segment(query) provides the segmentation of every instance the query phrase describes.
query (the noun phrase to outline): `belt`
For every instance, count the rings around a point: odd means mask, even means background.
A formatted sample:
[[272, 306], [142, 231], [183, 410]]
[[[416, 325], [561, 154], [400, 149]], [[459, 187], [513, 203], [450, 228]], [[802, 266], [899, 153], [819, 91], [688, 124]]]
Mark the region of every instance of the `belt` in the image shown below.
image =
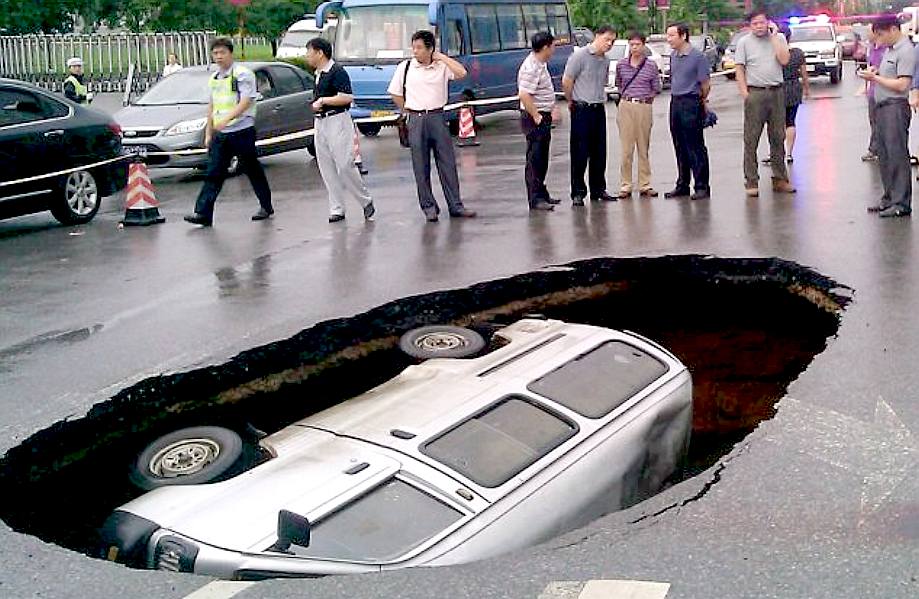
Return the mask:
[[314, 114], [315, 118], [319, 118], [320, 119], [339, 114], [349, 111], [347, 108], [342, 108], [340, 109], [333, 109], [321, 111]]
[[653, 102], [653, 98], [628, 98], [622, 97], [620, 101], [635, 103], [650, 104]]
[[444, 108], [441, 107], [439, 108], [423, 110], [418, 110], [410, 109], [406, 108], [405, 111], [414, 114], [442, 113]]
[[908, 103], [908, 99], [901, 97], [896, 97], [892, 98], [888, 98], [875, 103], [877, 107], [879, 107], [894, 104], [903, 104]]
[[767, 86], [756, 86], [748, 85], [748, 89], [761, 90], [776, 90], [781, 88], [783, 87], [782, 83], [777, 85]]
[[587, 107], [589, 108], [602, 107], [606, 104], [603, 102], [593, 102], [595, 103], [579, 101], [574, 101], [573, 104], [575, 107], [579, 107], [583, 108]]

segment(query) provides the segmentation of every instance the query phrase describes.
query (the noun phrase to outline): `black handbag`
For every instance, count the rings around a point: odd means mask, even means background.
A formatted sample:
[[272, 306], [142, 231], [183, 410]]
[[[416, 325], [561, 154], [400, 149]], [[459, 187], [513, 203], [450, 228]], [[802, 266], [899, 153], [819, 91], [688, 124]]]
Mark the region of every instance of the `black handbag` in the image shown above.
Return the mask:
[[[405, 148], [410, 148], [408, 125], [407, 124], [407, 115], [405, 114], [404, 103], [403, 105], [403, 113], [399, 115], [395, 123], [398, 133], [400, 145]], [[410, 59], [406, 63], [403, 80], [403, 103], [407, 97], [407, 91], [406, 84], [408, 71], [410, 67]]]

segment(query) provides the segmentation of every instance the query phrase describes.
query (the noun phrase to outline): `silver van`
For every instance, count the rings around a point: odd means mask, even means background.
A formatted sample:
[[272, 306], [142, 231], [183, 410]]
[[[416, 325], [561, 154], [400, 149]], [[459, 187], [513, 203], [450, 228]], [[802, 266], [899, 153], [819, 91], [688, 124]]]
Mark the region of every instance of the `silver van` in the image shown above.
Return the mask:
[[428, 327], [408, 333], [401, 346], [416, 355], [477, 356], [433, 358], [407, 368], [391, 380], [359, 396], [293, 424], [259, 441], [273, 458], [234, 476], [200, 485], [202, 472], [239, 448], [230, 437], [209, 434], [210, 427], [180, 431], [152, 444], [138, 460], [139, 478], [154, 489], [117, 509], [102, 528], [103, 552], [108, 559], [146, 568], [197, 573], [240, 580], [279, 576], [309, 576], [464, 563], [533, 545], [639, 501], [659, 490], [680, 465], [688, 449], [692, 415], [692, 380], [686, 367], [669, 351], [636, 334], [554, 320], [523, 319], [498, 331], [490, 347], [505, 344], [481, 356], [484, 341], [473, 332], [455, 327]]

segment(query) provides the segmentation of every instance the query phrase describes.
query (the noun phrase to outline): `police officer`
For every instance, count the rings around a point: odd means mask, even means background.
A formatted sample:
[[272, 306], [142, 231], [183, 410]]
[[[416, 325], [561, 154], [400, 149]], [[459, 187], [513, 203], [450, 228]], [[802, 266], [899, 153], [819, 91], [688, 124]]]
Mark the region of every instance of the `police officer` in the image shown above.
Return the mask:
[[66, 64], [68, 68], [69, 74], [64, 81], [64, 93], [65, 97], [79, 104], [86, 105], [91, 101], [91, 97], [86, 86], [83, 82], [84, 77], [83, 72], [83, 62], [81, 58], [77, 57], [73, 57], [67, 60]]
[[257, 93], [254, 73], [246, 67], [234, 63], [232, 40], [226, 38], [217, 38], [211, 44], [211, 55], [219, 71], [209, 78], [210, 100], [205, 132], [205, 144], [208, 148], [208, 160], [205, 181], [196, 201], [194, 213], [183, 217], [189, 223], [211, 227], [215, 202], [225, 180], [233, 156], [238, 157], [239, 167], [248, 176], [261, 207], [251, 218], [256, 221], [267, 219], [274, 213], [271, 200], [271, 192], [262, 167], [257, 158], [255, 123]]

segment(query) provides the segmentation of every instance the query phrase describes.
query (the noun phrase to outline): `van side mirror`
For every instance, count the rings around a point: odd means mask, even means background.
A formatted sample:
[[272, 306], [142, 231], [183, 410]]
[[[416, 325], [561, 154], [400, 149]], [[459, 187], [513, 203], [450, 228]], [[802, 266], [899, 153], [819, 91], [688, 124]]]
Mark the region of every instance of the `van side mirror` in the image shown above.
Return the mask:
[[302, 547], [308, 547], [310, 543], [310, 530], [311, 526], [309, 520], [304, 516], [285, 510], [280, 510], [278, 514], [278, 526], [277, 530], [278, 540], [269, 550], [278, 552], [287, 553], [291, 545], [296, 545]]

